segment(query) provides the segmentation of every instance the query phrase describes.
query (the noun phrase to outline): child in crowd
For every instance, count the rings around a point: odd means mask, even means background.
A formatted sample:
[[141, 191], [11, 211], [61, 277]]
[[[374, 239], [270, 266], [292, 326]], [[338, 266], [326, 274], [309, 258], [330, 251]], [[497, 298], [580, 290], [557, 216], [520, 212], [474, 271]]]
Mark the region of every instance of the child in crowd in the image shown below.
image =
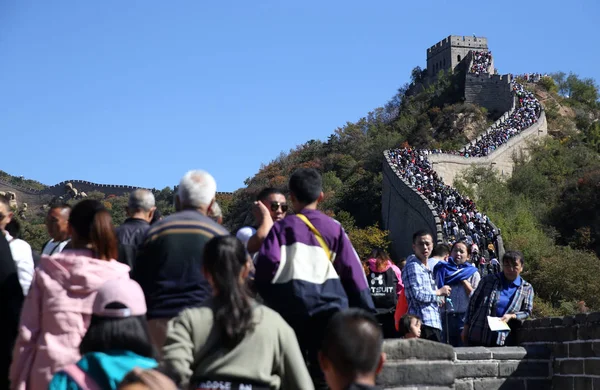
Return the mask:
[[409, 314], [405, 314], [399, 321], [399, 333], [402, 338], [407, 339], [416, 338], [420, 338], [421, 334], [421, 327], [422, 323], [421, 319], [417, 316]]
[[117, 390], [177, 390], [177, 388], [173, 382], [167, 376], [156, 370], [151, 369], [149, 370], [142, 370], [136, 367], [134, 370], [127, 374], [119, 386]]
[[82, 357], [76, 364], [69, 365], [55, 375], [49, 385], [48, 390], [86, 390], [96, 388], [115, 390], [126, 374], [135, 367], [146, 369], [156, 367], [158, 363], [154, 358], [155, 352], [150, 340], [147, 323], [145, 318], [146, 308], [145, 298], [141, 288], [134, 280], [114, 280], [105, 283], [99, 290], [94, 303], [91, 323], [79, 347]]
[[319, 362], [326, 379], [327, 383], [331, 390], [375, 390], [382, 389], [375, 384], [377, 376], [382, 369], [387, 355], [382, 351], [383, 341], [383, 334], [376, 319], [372, 315], [361, 309], [347, 309], [334, 315], [327, 327], [323, 344], [319, 356]]

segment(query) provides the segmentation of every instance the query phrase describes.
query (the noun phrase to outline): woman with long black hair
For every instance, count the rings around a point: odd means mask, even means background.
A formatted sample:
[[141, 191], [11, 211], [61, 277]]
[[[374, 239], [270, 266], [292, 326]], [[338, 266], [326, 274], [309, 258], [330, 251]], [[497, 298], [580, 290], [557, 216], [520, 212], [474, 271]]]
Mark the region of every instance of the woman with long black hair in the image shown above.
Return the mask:
[[247, 290], [246, 281], [251, 268], [252, 262], [241, 241], [231, 235], [212, 238], [205, 246], [203, 271], [213, 290], [213, 297], [200, 307], [187, 309], [172, 321], [163, 350], [163, 360], [166, 368], [182, 388], [212, 388], [215, 383], [229, 383], [231, 389], [250, 384], [252, 389], [314, 389], [302, 356], [294, 332], [276, 312], [254, 301]]

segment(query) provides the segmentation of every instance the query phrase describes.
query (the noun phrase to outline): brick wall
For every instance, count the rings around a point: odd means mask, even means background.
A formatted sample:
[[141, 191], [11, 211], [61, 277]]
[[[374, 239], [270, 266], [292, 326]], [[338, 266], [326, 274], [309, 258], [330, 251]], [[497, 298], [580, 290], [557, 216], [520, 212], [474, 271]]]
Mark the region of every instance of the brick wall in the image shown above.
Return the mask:
[[486, 108], [491, 113], [496, 113], [498, 116], [510, 110], [513, 101], [512, 90], [510, 83], [510, 77], [507, 75], [489, 75], [485, 74], [479, 75], [471, 74], [467, 73], [465, 83], [465, 102], [478, 105]]
[[455, 390], [486, 390], [490, 389], [533, 390], [545, 390], [550, 388], [552, 371], [551, 351], [543, 346], [534, 346], [525, 347], [498, 347], [494, 348], [472, 347], [455, 348], [454, 370], [456, 379], [455, 384]]
[[428, 200], [409, 184], [402, 179], [396, 168], [391, 165], [387, 151], [384, 152], [382, 193], [382, 219], [384, 229], [389, 230], [392, 244], [392, 254], [396, 257], [406, 257], [412, 253], [412, 233], [422, 229], [428, 230], [434, 233], [438, 242], [442, 242], [442, 232], [439, 217], [435, 209]]
[[533, 345], [525, 347], [508, 347], [488, 348], [478, 347], [452, 348], [451, 346], [420, 339], [409, 340], [385, 340], [383, 349], [387, 356], [387, 360], [377, 380], [378, 384], [386, 389], [403, 390], [495, 390], [499, 389], [522, 390], [543, 390], [550, 389], [552, 384], [552, 353], [546, 346]]
[[553, 369], [552, 388], [568, 390], [575, 389], [600, 390], [600, 312], [586, 314], [579, 314], [574, 316], [547, 318], [525, 321], [522, 328], [517, 333], [519, 343], [524, 346], [530, 346], [545, 347], [551, 350], [553, 354]]

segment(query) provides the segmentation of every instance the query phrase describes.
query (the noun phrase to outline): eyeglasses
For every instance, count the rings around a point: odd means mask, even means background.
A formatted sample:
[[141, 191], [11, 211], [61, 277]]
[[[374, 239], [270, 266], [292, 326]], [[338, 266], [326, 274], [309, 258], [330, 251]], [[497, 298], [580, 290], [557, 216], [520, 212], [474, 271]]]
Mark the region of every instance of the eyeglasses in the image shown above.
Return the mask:
[[283, 213], [287, 212], [288, 208], [288, 207], [287, 203], [271, 202], [271, 203], [270, 207], [271, 211], [276, 212], [280, 206]]

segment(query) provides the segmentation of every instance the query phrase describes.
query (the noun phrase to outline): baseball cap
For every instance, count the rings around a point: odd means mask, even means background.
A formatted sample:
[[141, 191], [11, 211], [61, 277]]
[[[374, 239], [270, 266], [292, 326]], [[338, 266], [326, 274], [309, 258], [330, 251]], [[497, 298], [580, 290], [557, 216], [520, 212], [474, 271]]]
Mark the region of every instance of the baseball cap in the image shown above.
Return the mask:
[[256, 235], [256, 231], [257, 230], [252, 227], [247, 226], [238, 230], [236, 234], [236, 236], [244, 245], [246, 247], [249, 240], [255, 233]]
[[[144, 293], [139, 284], [133, 280], [129, 279], [118, 279], [108, 281], [101, 286], [96, 296], [93, 306], [93, 314], [102, 317], [124, 318], [128, 317], [145, 315], [147, 310]], [[117, 302], [126, 307], [123, 308], [107, 308], [108, 305], [115, 302]]]

